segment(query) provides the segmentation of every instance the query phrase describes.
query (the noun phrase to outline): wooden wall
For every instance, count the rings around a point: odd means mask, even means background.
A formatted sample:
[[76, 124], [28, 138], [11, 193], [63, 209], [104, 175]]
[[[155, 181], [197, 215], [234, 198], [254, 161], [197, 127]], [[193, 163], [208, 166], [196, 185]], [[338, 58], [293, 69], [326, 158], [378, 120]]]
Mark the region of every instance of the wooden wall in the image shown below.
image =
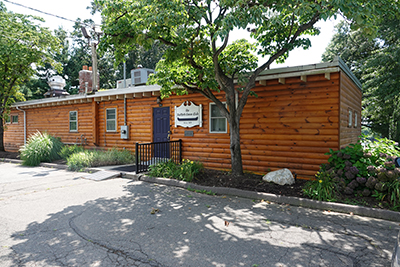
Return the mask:
[[[358, 138], [361, 134], [361, 109], [362, 93], [360, 90], [351, 80], [345, 73], [341, 73], [340, 78], [341, 82], [340, 91], [340, 141], [340, 147], [343, 147], [353, 143], [357, 142]], [[352, 121], [352, 125], [349, 127], [349, 111], [351, 111]]]
[[4, 142], [5, 150], [15, 152], [17, 152], [22, 145], [24, 145], [24, 116], [22, 111], [19, 111], [15, 109], [14, 109], [10, 111], [10, 116], [18, 116], [18, 123], [8, 123], [4, 124], [6, 128], [5, 127], [4, 136]]
[[[331, 148], [335, 149], [339, 148], [339, 73], [331, 74], [331, 80], [327, 80], [324, 75], [318, 75], [308, 76], [306, 84], [298, 77], [285, 79], [285, 84], [281, 84], [276, 80], [268, 80], [265, 86], [258, 84], [254, 90], [258, 96], [249, 98], [241, 119], [240, 132], [241, 136], [243, 164], [246, 170], [261, 173], [282, 168], [288, 168], [302, 177], [308, 178], [313, 176], [318, 170], [320, 164], [326, 162], [327, 158], [324, 154]], [[198, 105], [203, 103], [203, 127], [184, 128], [180, 127], [172, 127], [172, 139], [183, 139], [184, 158], [202, 161], [208, 167], [222, 169], [230, 169], [229, 129], [227, 134], [209, 134], [209, 102], [202, 97], [192, 94], [187, 96], [173, 97], [163, 100], [163, 104], [171, 107], [180, 105], [184, 100], [189, 100]], [[194, 137], [188, 137], [184, 136], [184, 130], [194, 130]], [[173, 109], [171, 109], [171, 119], [173, 119]], [[224, 100], [221, 95], [220, 99]]]
[[[142, 143], [147, 142], [152, 142], [152, 109], [157, 106], [155, 97], [150, 98], [134, 99], [127, 99], [127, 125], [129, 125], [129, 139], [127, 140], [121, 139], [120, 134], [120, 126], [124, 125], [124, 100], [118, 100], [106, 102], [100, 102], [98, 105], [98, 113], [99, 141], [98, 146], [102, 148], [109, 148], [116, 147], [128, 149], [134, 151], [136, 142]], [[106, 108], [117, 108], [117, 132], [106, 132]]]
[[[267, 80], [265, 85], [258, 84], [254, 90], [259, 97], [250, 97], [242, 115], [240, 129], [244, 170], [260, 173], [287, 167], [300, 177], [307, 178], [313, 177], [318, 170], [320, 164], [327, 161], [325, 154], [330, 148], [337, 149], [344, 143], [357, 137], [359, 129], [343, 129], [345, 111], [348, 106], [360, 109], [358, 90], [344, 74], [332, 73], [328, 81], [324, 74], [307, 76], [307, 82], [302, 81], [300, 77], [286, 78], [284, 84], [279, 83], [278, 79]], [[46, 131], [61, 138], [63, 142], [74, 143], [84, 134], [90, 147], [109, 148], [116, 147], [134, 150], [135, 142], [151, 142], [153, 138], [153, 108], [157, 108], [156, 97], [127, 99], [127, 119], [130, 129], [129, 140], [120, 139], [120, 126], [124, 124], [124, 104], [122, 100], [88, 103], [31, 109], [27, 109], [28, 135], [37, 131]], [[230, 153], [229, 126], [228, 133], [209, 133], [209, 101], [200, 95], [191, 94], [183, 96], [173, 96], [162, 101], [162, 105], [170, 108], [171, 140], [183, 139], [183, 158], [202, 161], [206, 167], [220, 169], [230, 169]], [[186, 100], [203, 105], [203, 127], [198, 126], [190, 128], [174, 127], [174, 107], [179, 106]], [[107, 108], [117, 108], [117, 132], [105, 132], [105, 113]], [[21, 143], [21, 134], [23, 137], [23, 128], [10, 128], [6, 134], [7, 150]], [[78, 110], [78, 133], [69, 133], [69, 111]], [[193, 137], [184, 136], [185, 130], [193, 131]], [[11, 139], [12, 133], [18, 133], [18, 138]], [[224, 96], [220, 93], [219, 98], [224, 102]], [[21, 112], [20, 125], [23, 118]]]

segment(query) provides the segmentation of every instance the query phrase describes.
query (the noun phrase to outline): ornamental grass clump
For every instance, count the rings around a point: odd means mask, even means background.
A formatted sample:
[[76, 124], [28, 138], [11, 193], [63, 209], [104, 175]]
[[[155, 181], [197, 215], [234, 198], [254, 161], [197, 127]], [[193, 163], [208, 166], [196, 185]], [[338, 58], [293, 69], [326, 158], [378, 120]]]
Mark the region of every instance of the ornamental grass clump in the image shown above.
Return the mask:
[[121, 165], [131, 164], [135, 162], [135, 156], [128, 150], [119, 150], [116, 148], [111, 148], [113, 149], [105, 150], [96, 150], [92, 151], [93, 157], [92, 156], [91, 166], [93, 167], [100, 166]]
[[[338, 194], [346, 195], [346, 197], [357, 196], [371, 196], [376, 198], [380, 201], [386, 201], [390, 204], [392, 208], [397, 210], [400, 206], [400, 169], [395, 167], [394, 161], [396, 157], [400, 155], [400, 151], [397, 144], [393, 141], [385, 138], [372, 141], [364, 141], [363, 145], [359, 142], [356, 144], [352, 144], [337, 151], [331, 150], [326, 154], [330, 156], [327, 164], [322, 164], [317, 179], [323, 174], [330, 177]], [[304, 187], [305, 192], [310, 192], [310, 183]], [[315, 198], [315, 194], [313, 195], [308, 194], [309, 197]]]
[[115, 165], [122, 165], [131, 164], [135, 162], [135, 156], [128, 150], [119, 150], [115, 148], [107, 150], [86, 150], [76, 149], [78, 151], [68, 156], [67, 161], [68, 169], [74, 171], [80, 171], [86, 168], [93, 167]]
[[57, 160], [61, 158], [59, 154], [63, 146], [63, 144], [60, 139], [52, 136], [47, 133], [42, 133], [38, 131], [29, 137], [26, 145], [22, 146], [19, 151], [20, 151], [20, 156], [22, 160], [22, 164], [28, 166], [38, 166], [42, 162], [51, 162]]
[[203, 168], [203, 164], [197, 161], [192, 161], [188, 159], [184, 159], [181, 164], [176, 164], [174, 161], [162, 162], [150, 166], [148, 175], [156, 177], [172, 178], [189, 182], [193, 180], [196, 174], [198, 174]]

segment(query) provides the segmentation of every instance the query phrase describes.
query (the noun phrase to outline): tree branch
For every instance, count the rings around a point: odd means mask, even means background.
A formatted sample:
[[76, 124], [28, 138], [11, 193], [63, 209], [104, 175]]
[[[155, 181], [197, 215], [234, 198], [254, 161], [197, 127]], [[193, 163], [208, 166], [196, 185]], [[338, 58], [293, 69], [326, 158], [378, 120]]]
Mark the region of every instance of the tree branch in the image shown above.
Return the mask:
[[299, 27], [290, 40], [285, 46], [270, 57], [268, 61], [256, 69], [252, 75], [250, 76], [249, 81], [247, 85], [243, 91], [242, 97], [240, 99], [238, 107], [238, 114], [241, 114], [247, 101], [249, 95], [251, 90], [255, 85], [255, 80], [261, 72], [271, 65], [274, 61], [288, 51], [288, 45], [293, 44], [301, 33], [313, 27], [313, 26], [320, 18], [320, 14], [318, 11], [310, 20], [309, 22], [304, 24]]

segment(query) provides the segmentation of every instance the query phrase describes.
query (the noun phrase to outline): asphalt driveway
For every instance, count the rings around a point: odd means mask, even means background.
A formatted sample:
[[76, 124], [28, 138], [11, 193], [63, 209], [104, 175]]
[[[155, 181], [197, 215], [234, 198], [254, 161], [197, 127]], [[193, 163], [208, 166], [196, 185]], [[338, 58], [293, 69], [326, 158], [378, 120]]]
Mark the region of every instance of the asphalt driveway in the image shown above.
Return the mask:
[[371, 218], [259, 201], [231, 196], [216, 196], [196, 193], [179, 188], [119, 178], [98, 182], [81, 179], [82, 174], [41, 167], [31, 168], [9, 163], [0, 163], [0, 266], [233, 266], [389, 266], [393, 248], [400, 223]]

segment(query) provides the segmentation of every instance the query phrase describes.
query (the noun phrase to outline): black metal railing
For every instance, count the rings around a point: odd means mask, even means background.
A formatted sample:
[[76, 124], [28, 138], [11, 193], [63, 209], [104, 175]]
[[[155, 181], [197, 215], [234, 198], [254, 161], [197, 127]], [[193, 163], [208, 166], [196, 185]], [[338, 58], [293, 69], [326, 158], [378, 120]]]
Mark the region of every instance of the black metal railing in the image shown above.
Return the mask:
[[182, 140], [180, 139], [177, 141], [153, 142], [151, 143], [141, 143], [143, 144], [136, 143], [135, 155], [136, 165], [136, 173], [147, 172], [149, 166], [161, 162], [166, 162], [171, 160], [177, 163], [182, 163]]

